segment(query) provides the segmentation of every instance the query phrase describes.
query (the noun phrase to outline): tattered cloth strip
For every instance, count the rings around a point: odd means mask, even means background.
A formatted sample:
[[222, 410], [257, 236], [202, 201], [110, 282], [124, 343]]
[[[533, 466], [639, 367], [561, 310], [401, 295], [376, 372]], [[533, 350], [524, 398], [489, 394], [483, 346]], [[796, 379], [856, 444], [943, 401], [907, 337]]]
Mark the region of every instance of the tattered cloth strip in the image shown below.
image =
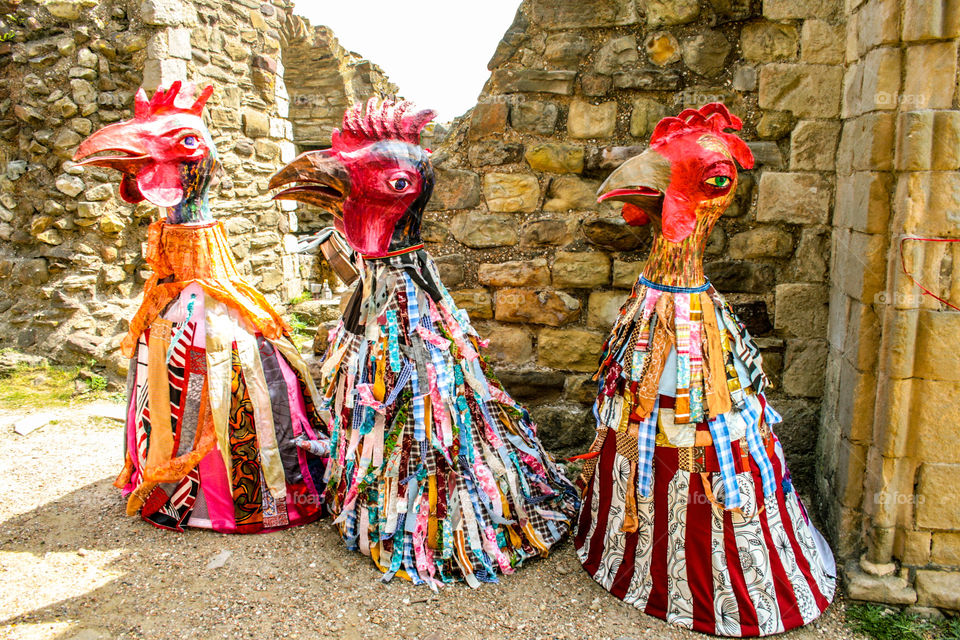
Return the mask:
[[545, 555], [569, 530], [578, 505], [577, 492], [543, 448], [528, 413], [501, 389], [477, 351], [483, 346], [465, 313], [457, 308], [427, 253], [416, 251], [366, 262], [357, 318], [347, 318], [333, 331], [319, 381], [330, 430], [331, 461], [327, 475], [327, 500], [346, 545], [370, 556], [389, 581], [395, 575], [435, 588], [441, 583], [464, 579], [471, 586], [497, 581], [497, 573], [511, 573], [524, 559]]

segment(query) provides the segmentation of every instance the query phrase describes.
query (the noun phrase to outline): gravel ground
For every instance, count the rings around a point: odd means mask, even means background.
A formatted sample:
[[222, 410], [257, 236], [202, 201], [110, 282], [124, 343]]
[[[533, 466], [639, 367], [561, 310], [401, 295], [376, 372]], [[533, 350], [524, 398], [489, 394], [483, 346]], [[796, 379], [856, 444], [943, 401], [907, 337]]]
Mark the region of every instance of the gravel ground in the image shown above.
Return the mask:
[[[345, 550], [333, 528], [326, 522], [266, 535], [228, 536], [196, 529], [180, 534], [158, 530], [137, 518], [124, 517], [122, 497], [110, 484], [121, 465], [121, 427], [114, 421], [96, 417], [90, 408], [76, 407], [61, 421], [26, 436], [16, 435], [10, 423], [0, 427], [0, 637], [15, 639], [186, 638], [432, 638], [552, 638], [682, 639], [707, 637], [675, 628], [639, 612], [608, 595], [581, 570], [569, 541], [546, 559], [529, 564], [497, 585], [485, 585], [474, 591], [462, 585], [449, 585], [436, 594], [398, 579], [386, 585], [368, 558]], [[863, 638], [843, 627], [844, 602], [838, 601], [814, 624], [782, 636], [791, 640]], [[0, 421], [8, 423], [14, 416], [8, 413]]]

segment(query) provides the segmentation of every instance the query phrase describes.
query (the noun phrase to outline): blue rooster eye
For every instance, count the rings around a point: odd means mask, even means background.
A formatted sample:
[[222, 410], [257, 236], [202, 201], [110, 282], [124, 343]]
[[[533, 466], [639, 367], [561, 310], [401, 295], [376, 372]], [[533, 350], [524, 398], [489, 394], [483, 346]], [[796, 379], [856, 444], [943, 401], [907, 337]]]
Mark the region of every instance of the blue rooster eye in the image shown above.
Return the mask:
[[390, 186], [397, 191], [403, 191], [409, 184], [408, 180], [404, 178], [399, 178], [389, 181]]
[[185, 147], [191, 149], [196, 149], [199, 145], [199, 140], [194, 136], [186, 136], [181, 140], [181, 144]]

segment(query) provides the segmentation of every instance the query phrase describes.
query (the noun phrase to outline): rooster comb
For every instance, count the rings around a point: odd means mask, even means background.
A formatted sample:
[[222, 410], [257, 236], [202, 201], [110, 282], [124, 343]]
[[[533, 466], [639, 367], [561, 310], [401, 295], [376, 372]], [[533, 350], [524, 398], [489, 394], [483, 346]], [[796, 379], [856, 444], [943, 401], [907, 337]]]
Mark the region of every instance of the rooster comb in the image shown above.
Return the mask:
[[[207, 85], [195, 98], [196, 86], [191, 83], [184, 85], [179, 81], [174, 81], [168, 89], [158, 88], [149, 101], [143, 87], [137, 90], [134, 100], [134, 119], [142, 120], [161, 113], [187, 113], [200, 116], [207, 101], [213, 92], [213, 85]], [[186, 90], [181, 93], [181, 87]]]
[[378, 98], [372, 97], [367, 102], [364, 114], [364, 103], [358, 102], [348, 109], [344, 115], [341, 130], [334, 130], [332, 137], [332, 148], [347, 150], [356, 148], [372, 142], [387, 140], [398, 140], [415, 145], [419, 145], [420, 133], [425, 125], [433, 119], [436, 114], [431, 110], [415, 110], [413, 102], [405, 101], [395, 102], [387, 98], [378, 104]]
[[731, 113], [724, 104], [713, 102], [705, 105], [699, 109], [685, 109], [679, 115], [663, 118], [656, 126], [651, 136], [650, 146], [654, 147], [668, 143], [671, 139], [684, 135], [697, 132], [714, 134], [723, 141], [736, 161], [745, 169], [753, 168], [754, 161], [753, 155], [746, 143], [736, 135], [725, 131], [727, 129], [742, 130], [742, 120]]

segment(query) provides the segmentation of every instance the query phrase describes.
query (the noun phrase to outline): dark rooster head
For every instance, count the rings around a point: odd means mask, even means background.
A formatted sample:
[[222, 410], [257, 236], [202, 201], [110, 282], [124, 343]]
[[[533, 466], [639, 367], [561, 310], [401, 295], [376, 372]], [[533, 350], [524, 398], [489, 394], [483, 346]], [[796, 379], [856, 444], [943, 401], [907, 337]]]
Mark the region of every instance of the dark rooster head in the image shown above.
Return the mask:
[[180, 81], [173, 83], [168, 90], [158, 89], [150, 101], [141, 87], [134, 97], [134, 119], [109, 125], [94, 133], [80, 144], [73, 159], [80, 165], [93, 165], [117, 170], [122, 173], [120, 195], [126, 202], [135, 203], [146, 200], [160, 207], [171, 208], [167, 218], [172, 222], [187, 222], [203, 219], [208, 216], [207, 192], [214, 170], [218, 165], [217, 154], [211, 137], [201, 118], [203, 108], [214, 89], [209, 85], [194, 99], [191, 85], [182, 93]]
[[598, 189], [598, 201], [615, 200], [624, 202], [623, 215], [629, 224], [640, 225], [652, 221], [659, 226], [664, 238], [673, 243], [683, 242], [699, 226], [708, 232], [733, 199], [737, 181], [736, 163], [746, 169], [753, 168], [754, 160], [751, 151], [741, 139], [725, 129], [741, 130], [741, 120], [729, 112], [725, 105], [711, 102], [698, 110], [686, 109], [677, 116], [664, 118], [655, 126], [648, 150], [628, 160], [614, 171]]
[[271, 188], [294, 184], [275, 195], [275, 199], [295, 200], [316, 205], [332, 213], [337, 227], [344, 233], [350, 245], [365, 256], [378, 257], [419, 243], [423, 210], [433, 191], [434, 173], [428, 154], [418, 144], [421, 130], [435, 115], [432, 110], [415, 111], [412, 103], [385, 100], [378, 105], [376, 98], [370, 98], [363, 113], [363, 103], [354, 104], [344, 115], [342, 129], [333, 131], [330, 149], [303, 153], [273, 176], [270, 183]]

